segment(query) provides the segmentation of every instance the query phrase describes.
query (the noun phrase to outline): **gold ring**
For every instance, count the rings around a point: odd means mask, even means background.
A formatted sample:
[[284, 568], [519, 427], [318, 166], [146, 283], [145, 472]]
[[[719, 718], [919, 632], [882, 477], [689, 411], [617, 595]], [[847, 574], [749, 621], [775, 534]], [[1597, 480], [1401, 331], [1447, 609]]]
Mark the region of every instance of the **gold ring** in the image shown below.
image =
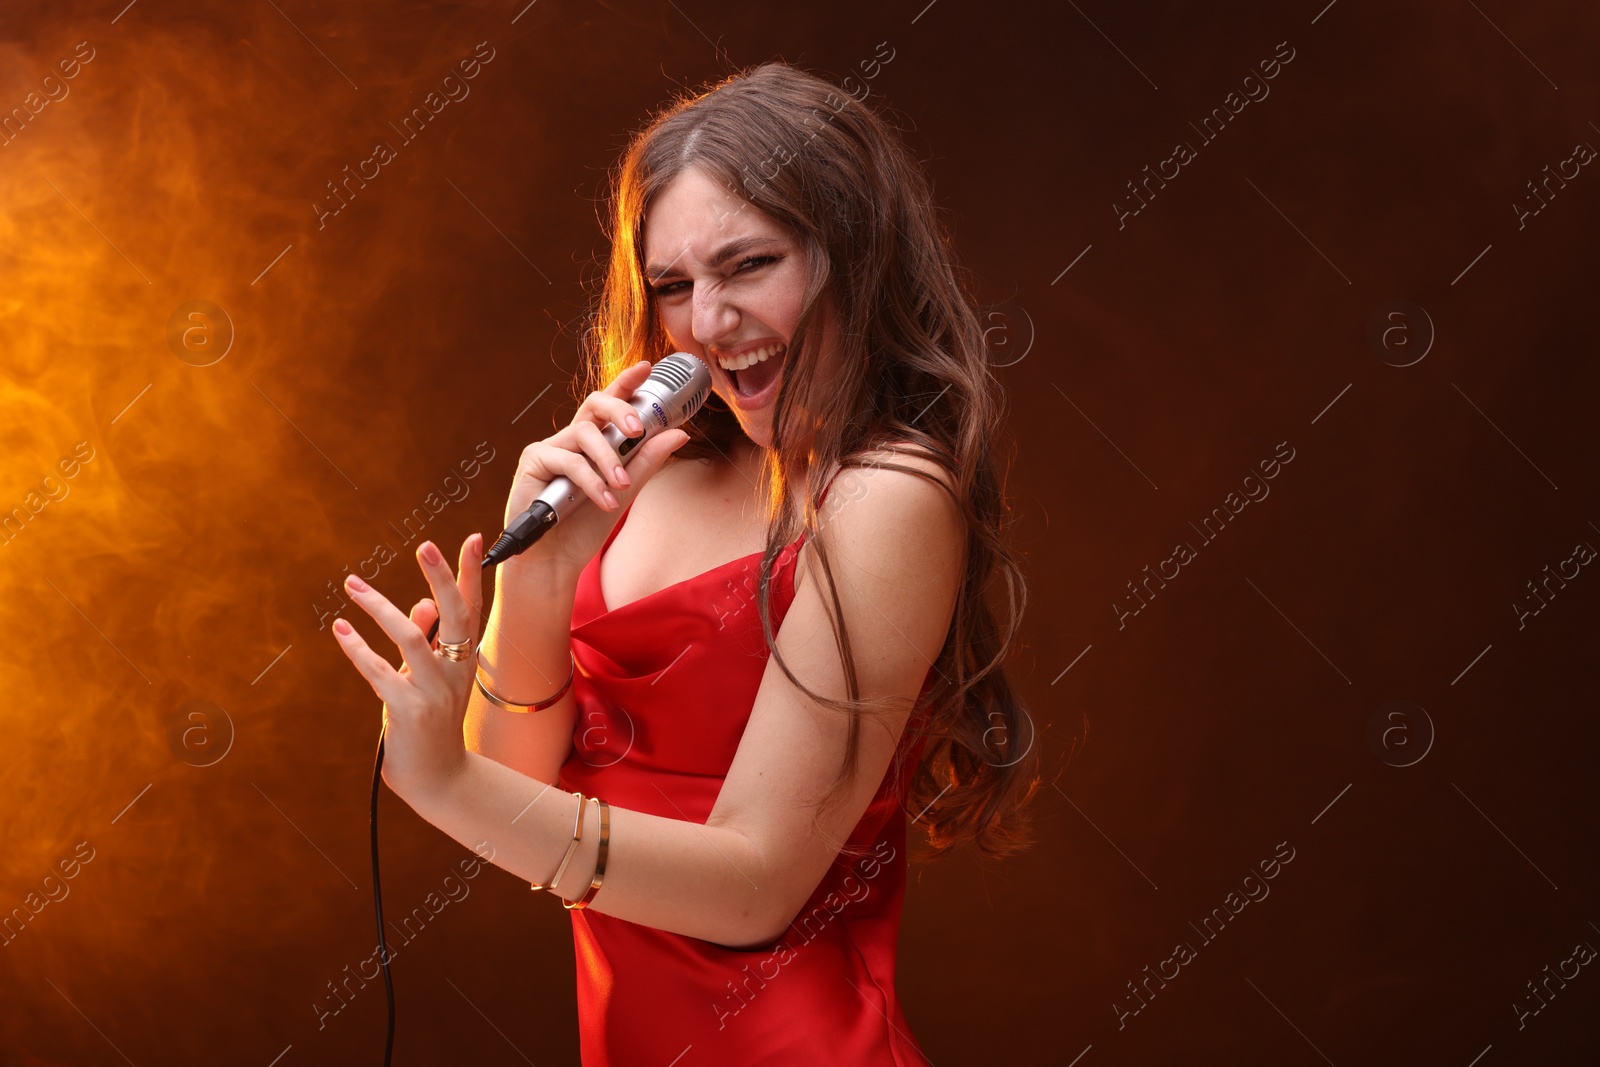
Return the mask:
[[464, 642], [452, 643], [440, 641], [437, 648], [438, 652], [447, 659], [458, 662], [467, 660], [473, 653], [473, 642], [470, 638]]

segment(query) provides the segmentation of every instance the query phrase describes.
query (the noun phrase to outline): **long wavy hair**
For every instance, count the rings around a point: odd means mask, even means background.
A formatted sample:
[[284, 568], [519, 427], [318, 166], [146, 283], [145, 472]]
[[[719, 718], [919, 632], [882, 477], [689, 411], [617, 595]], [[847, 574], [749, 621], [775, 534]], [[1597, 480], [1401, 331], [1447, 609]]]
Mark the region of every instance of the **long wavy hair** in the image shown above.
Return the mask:
[[[1041, 784], [1034, 724], [1003, 670], [1026, 606], [1027, 587], [1009, 536], [1009, 516], [992, 442], [1005, 414], [1004, 394], [990, 366], [976, 305], [939, 222], [929, 184], [894, 126], [828, 81], [778, 61], [740, 71], [697, 95], [684, 94], [663, 107], [637, 132], [610, 175], [609, 264], [582, 342], [578, 397], [603, 387], [631, 363], [666, 356], [668, 340], [643, 269], [643, 222], [653, 199], [687, 168], [696, 168], [789, 229], [806, 249], [809, 275], [803, 308], [789, 344], [760, 484], [767, 508], [767, 538], [759, 574], [759, 609], [768, 649], [792, 682], [818, 704], [850, 716], [844, 763], [815, 810], [828, 810], [856, 778], [862, 716], [905, 711], [904, 701], [863, 699], [830, 565], [819, 537], [819, 497], [831, 473], [844, 466], [890, 468], [933, 480], [953, 496], [968, 528], [964, 574], [950, 630], [934, 664], [935, 683], [904, 729], [927, 738], [903, 805], [924, 829], [931, 859], [966, 841], [990, 856], [1005, 856], [1034, 844], [1027, 805]], [[769, 607], [771, 569], [778, 553], [804, 529], [826, 579], [835, 641], [844, 664], [848, 699], [839, 701], [811, 691], [777, 652]], [[715, 393], [685, 428], [692, 435], [674, 457], [724, 460], [749, 438]], [[824, 313], [836, 314], [840, 351], [821, 382], [812, 337]], [[910, 447], [948, 472], [948, 485], [923, 471], [882, 458]], [[987, 600], [997, 577], [1005, 586], [1007, 604], [998, 618]], [[890, 770], [901, 783], [907, 745], [901, 745]], [[796, 480], [804, 480], [804, 508], [794, 503]]]

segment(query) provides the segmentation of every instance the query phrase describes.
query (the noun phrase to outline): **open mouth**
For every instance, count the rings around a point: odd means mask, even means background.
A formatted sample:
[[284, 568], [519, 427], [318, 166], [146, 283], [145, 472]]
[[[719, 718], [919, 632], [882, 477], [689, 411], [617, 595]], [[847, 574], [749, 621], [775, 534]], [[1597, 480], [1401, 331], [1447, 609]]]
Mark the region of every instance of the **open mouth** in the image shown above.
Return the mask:
[[766, 359], [737, 370], [726, 371], [738, 396], [744, 399], [756, 399], [766, 393], [778, 380], [787, 350], [785, 348]]

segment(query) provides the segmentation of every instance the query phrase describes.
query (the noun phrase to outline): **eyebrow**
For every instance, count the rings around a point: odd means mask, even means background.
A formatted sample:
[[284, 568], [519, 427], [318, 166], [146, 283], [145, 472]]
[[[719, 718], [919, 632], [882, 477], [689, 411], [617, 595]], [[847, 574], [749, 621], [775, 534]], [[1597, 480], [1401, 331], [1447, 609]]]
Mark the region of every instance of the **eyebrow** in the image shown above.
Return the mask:
[[[719, 267], [728, 260], [753, 247], [773, 243], [779, 239], [769, 236], [749, 236], [735, 239], [725, 244], [713, 254], [708, 264], [714, 268]], [[645, 268], [645, 274], [652, 281], [658, 281], [672, 273], [676, 259], [665, 266], [652, 265]]]

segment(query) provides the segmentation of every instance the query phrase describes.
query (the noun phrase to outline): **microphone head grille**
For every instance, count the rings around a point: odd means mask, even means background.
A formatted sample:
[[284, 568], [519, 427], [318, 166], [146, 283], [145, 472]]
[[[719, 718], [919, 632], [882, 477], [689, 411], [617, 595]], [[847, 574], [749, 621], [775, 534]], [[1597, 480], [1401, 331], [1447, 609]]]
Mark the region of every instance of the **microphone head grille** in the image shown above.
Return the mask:
[[669, 411], [669, 422], [676, 427], [694, 415], [709, 395], [712, 379], [709, 369], [704, 362], [689, 353], [677, 352], [665, 357], [655, 364], [645, 384], [656, 383], [656, 392], [661, 395]]
[[650, 376], [674, 391], [682, 389], [688, 385], [692, 376], [692, 368], [684, 364], [684, 358], [688, 354], [676, 353], [658, 362], [654, 367]]

